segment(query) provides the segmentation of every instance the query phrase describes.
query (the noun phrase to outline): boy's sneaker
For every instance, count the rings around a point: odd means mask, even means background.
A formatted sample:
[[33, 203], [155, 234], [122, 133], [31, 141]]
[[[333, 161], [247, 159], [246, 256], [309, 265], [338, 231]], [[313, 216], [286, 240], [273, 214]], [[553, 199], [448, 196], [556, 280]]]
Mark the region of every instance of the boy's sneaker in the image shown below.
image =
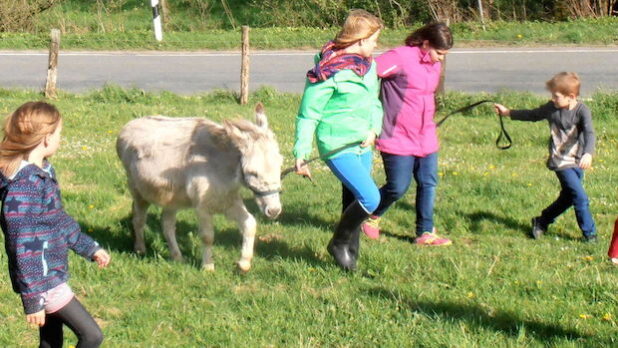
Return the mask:
[[532, 227], [530, 235], [533, 239], [540, 239], [545, 232], [546, 232], [546, 228], [543, 228], [539, 221], [539, 217], [535, 217], [531, 219], [531, 223]]
[[380, 231], [379, 224], [381, 219], [379, 216], [375, 216], [371, 215], [361, 226], [361, 228], [363, 232], [368, 238], [373, 239], [378, 239], [379, 237]]
[[447, 246], [452, 244], [452, 241], [450, 239], [441, 237], [437, 235], [434, 228], [432, 232], [425, 232], [420, 236], [415, 239], [414, 243], [419, 245], [432, 246]]
[[598, 240], [597, 235], [591, 235], [587, 236], [584, 236], [582, 239], [583, 242], [586, 243], [596, 243]]

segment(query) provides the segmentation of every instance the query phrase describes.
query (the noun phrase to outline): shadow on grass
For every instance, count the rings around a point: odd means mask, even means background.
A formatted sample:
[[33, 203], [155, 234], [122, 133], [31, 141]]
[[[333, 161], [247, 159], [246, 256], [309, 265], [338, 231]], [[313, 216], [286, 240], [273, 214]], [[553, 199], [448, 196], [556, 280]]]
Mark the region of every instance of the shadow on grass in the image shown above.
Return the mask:
[[575, 340], [592, 339], [591, 335], [585, 334], [573, 329], [566, 328], [556, 325], [543, 323], [532, 320], [526, 320], [521, 318], [515, 313], [504, 311], [496, 310], [489, 315], [487, 309], [475, 304], [456, 303], [451, 301], [433, 302], [423, 301], [400, 297], [383, 287], [377, 287], [366, 290], [370, 295], [382, 298], [390, 299], [396, 302], [402, 303], [402, 305], [412, 311], [419, 312], [432, 316], [437, 316], [449, 321], [464, 321], [469, 325], [480, 329], [487, 328], [510, 335], [514, 337], [518, 337], [522, 328], [526, 330], [526, 335], [547, 343], [552, 340], [563, 339]]
[[386, 230], [382, 230], [381, 229], [380, 234], [387, 237], [397, 239], [404, 242], [410, 243], [414, 243], [414, 241], [416, 237], [416, 235], [411, 234], [407, 234], [405, 235], [393, 233]]
[[489, 221], [495, 224], [501, 225], [514, 230], [518, 230], [524, 232], [527, 237], [530, 229], [530, 225], [526, 225], [522, 224], [515, 219], [508, 217], [498, 215], [492, 212], [486, 211], [477, 211], [472, 213], [467, 213], [459, 212], [459, 214], [468, 218], [471, 222], [470, 231], [477, 231], [481, 228], [480, 223], [483, 221]]
[[[502, 225], [511, 229], [521, 231], [528, 239], [530, 234], [531, 226], [530, 224], [523, 224], [514, 219], [509, 217], [499, 216], [492, 212], [482, 211], [478, 211], [473, 213], [459, 213], [464, 216], [465, 216], [471, 220], [470, 231], [480, 230], [480, 222], [484, 220], [492, 222], [496, 224]], [[580, 238], [569, 235], [562, 234], [560, 235], [552, 234], [550, 229], [547, 236], [552, 236], [559, 237], [566, 240], [579, 241]]]
[[[333, 222], [325, 220], [320, 217], [308, 214], [306, 209], [303, 209], [304, 207], [293, 204], [288, 205], [283, 205], [281, 215], [276, 220], [281, 224], [285, 226], [298, 227], [310, 226], [329, 231], [333, 228], [336, 222]], [[254, 199], [245, 199], [244, 201], [245, 205], [258, 221], [258, 223], [267, 223], [268, 221], [261, 212]]]
[[[82, 224], [82, 230], [92, 237], [103, 246], [113, 252], [126, 253], [133, 253], [133, 229], [130, 215], [120, 220], [120, 231], [112, 231], [106, 227]], [[300, 248], [292, 248], [286, 242], [273, 238], [260, 240], [258, 234], [254, 246], [255, 255], [271, 260], [278, 258], [289, 259], [301, 259], [312, 265], [324, 264], [316, 255], [312, 249], [304, 245]], [[200, 267], [202, 260], [202, 245], [198, 233], [199, 226], [195, 223], [189, 223], [179, 219], [176, 223], [176, 236], [179, 247], [185, 259], [185, 263]], [[151, 258], [156, 256], [157, 250], [151, 245], [153, 238], [161, 238], [167, 253], [167, 245], [162, 232], [160, 220], [160, 213], [147, 213], [145, 230], [146, 250], [144, 257]], [[214, 245], [237, 252], [239, 257], [242, 244], [242, 237], [238, 228], [218, 228], [215, 223], [215, 238]], [[293, 214], [283, 220], [294, 221], [300, 221], [304, 224], [312, 222], [321, 226], [330, 226], [327, 222], [320, 220], [309, 220]], [[248, 208], [258, 221], [258, 226], [267, 225], [269, 220], [260, 215], [257, 205], [253, 202], [253, 209]], [[196, 248], [188, 233], [192, 232], [200, 245]]]

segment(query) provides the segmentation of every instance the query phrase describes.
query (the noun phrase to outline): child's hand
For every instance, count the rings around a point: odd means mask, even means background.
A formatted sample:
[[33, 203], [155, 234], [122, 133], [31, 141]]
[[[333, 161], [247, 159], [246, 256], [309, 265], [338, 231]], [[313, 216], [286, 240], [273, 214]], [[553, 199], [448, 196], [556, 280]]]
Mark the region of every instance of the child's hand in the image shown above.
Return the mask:
[[374, 145], [377, 136], [376, 135], [373, 131], [371, 131], [368, 136], [360, 145], [360, 147], [366, 147]]
[[26, 319], [28, 323], [42, 327], [45, 323], [45, 312], [46, 311], [42, 310], [40, 311], [35, 313], [29, 314], [26, 315]]
[[494, 103], [494, 107], [498, 115], [503, 116], [509, 117], [510, 115], [510, 109], [506, 108], [505, 106], [500, 104]]
[[308, 166], [303, 159], [296, 159], [295, 164], [296, 175], [297, 174], [306, 177], [311, 180], [312, 180], [311, 174]]
[[93, 256], [93, 260], [98, 264], [99, 268], [102, 268], [107, 267], [111, 260], [111, 256], [103, 249], [99, 249]]
[[590, 154], [587, 153], [583, 155], [580, 160], [579, 167], [582, 169], [588, 169], [591, 167], [592, 157]]

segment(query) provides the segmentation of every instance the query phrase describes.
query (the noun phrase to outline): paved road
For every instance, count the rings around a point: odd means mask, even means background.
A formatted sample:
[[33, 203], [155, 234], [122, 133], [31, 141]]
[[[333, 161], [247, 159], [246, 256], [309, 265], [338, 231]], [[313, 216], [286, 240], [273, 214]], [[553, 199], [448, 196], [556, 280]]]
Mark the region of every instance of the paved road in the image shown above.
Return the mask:
[[[162, 52], [129, 53], [125, 52], [73, 52], [63, 51], [59, 59], [58, 87], [67, 91], [82, 92], [100, 87], [108, 82], [127, 87], [136, 87], [151, 91], [167, 90], [182, 94], [194, 94], [218, 88], [239, 90], [240, 56], [235, 52], [192, 53]], [[583, 79], [582, 95], [589, 95], [597, 88], [618, 90], [618, 48], [608, 48], [490, 49], [453, 49], [448, 56], [446, 76], [446, 89], [470, 92], [495, 92], [506, 89], [544, 93], [544, 82], [555, 73], [561, 71], [577, 71]], [[314, 52], [278, 51], [261, 51], [252, 53], [250, 70], [252, 91], [262, 85], [271, 85], [282, 91], [300, 93], [303, 88], [305, 72], [311, 67]], [[47, 53], [0, 51], [0, 88], [20, 87], [39, 89], [44, 85], [47, 66]]]

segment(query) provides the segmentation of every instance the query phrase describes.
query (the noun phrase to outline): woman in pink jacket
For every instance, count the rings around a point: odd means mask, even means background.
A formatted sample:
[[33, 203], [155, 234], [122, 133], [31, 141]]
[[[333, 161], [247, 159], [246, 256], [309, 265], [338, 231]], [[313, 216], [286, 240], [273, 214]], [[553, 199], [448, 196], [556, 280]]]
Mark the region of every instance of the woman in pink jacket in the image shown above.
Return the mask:
[[363, 224], [362, 229], [368, 237], [375, 239], [379, 236], [379, 219], [391, 205], [405, 194], [413, 176], [417, 184], [416, 197], [416, 244], [442, 246], [452, 244], [449, 239], [440, 237], [434, 232], [433, 215], [436, 185], [438, 180], [437, 173], [438, 151], [439, 147], [436, 126], [433, 119], [435, 112], [435, 91], [439, 83], [442, 61], [453, 44], [453, 39], [449, 29], [444, 23], [431, 23], [420, 28], [407, 37], [404, 45], [388, 51], [376, 58], [378, 69], [378, 76], [382, 78], [381, 97], [385, 113], [382, 132], [377, 142], [377, 148], [381, 153], [388, 182], [380, 189], [381, 203], [370, 218]]

